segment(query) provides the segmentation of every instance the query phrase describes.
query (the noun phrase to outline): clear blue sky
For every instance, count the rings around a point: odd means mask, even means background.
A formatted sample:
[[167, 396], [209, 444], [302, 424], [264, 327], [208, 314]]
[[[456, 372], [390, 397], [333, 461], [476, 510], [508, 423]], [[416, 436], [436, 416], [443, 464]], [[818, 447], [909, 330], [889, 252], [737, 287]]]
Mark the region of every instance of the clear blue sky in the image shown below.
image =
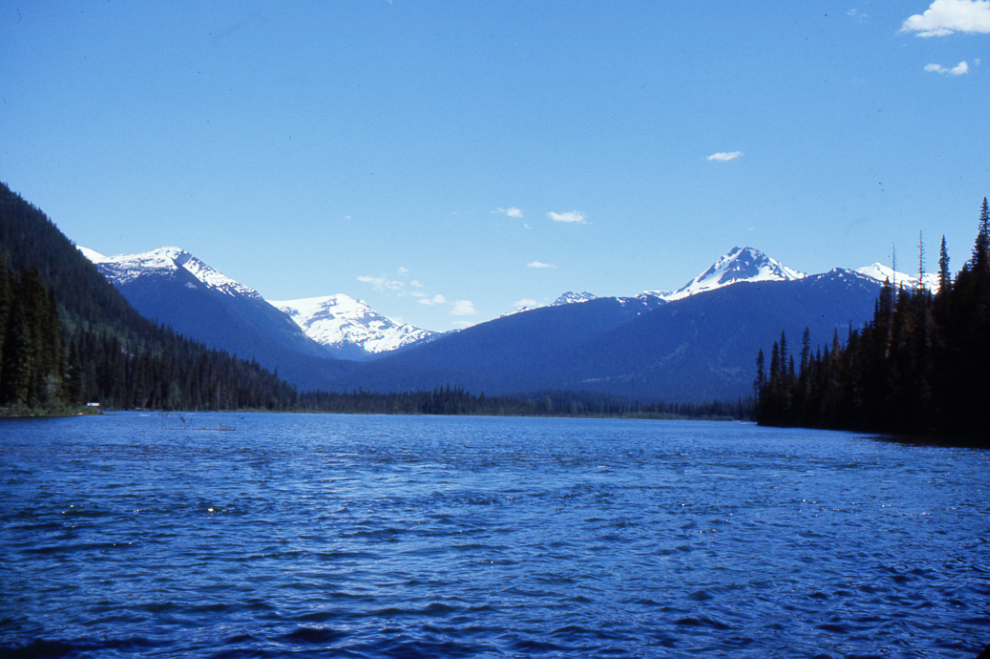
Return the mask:
[[982, 198], [990, 191], [990, 2], [982, 0], [733, 3], [476, 1], [348, 0], [293, 2], [1, 1], [0, 16], [0, 179], [46, 212], [73, 241], [109, 255], [178, 245], [272, 300], [346, 293], [399, 320], [438, 330], [494, 318], [523, 300], [551, 301], [567, 289], [611, 296], [678, 288], [735, 245], [752, 245], [795, 269], [814, 272], [886, 262], [896, 244], [899, 270], [916, 272], [918, 233], [924, 231], [929, 269], [937, 267], [938, 240], [945, 234], [955, 270], [970, 254]]

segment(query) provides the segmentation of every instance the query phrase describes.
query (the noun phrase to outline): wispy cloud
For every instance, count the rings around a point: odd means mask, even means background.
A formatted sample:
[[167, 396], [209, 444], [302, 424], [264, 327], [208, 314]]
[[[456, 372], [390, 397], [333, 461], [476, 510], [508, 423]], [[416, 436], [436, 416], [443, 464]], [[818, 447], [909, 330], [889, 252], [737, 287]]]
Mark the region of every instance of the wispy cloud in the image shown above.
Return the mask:
[[499, 207], [492, 212], [495, 213], [504, 214], [510, 217], [517, 218], [523, 218], [524, 214], [523, 210], [515, 207], [503, 208]]
[[389, 279], [385, 274], [378, 276], [358, 276], [357, 279], [362, 282], [371, 284], [376, 291], [382, 291], [387, 290], [400, 292], [404, 292], [405, 287], [403, 282]]
[[969, 67], [966, 61], [962, 61], [955, 67], [949, 69], [938, 64], [929, 64], [924, 67], [924, 70], [930, 72], [936, 72], [945, 75], [961, 76], [969, 72]]
[[565, 213], [548, 212], [547, 217], [557, 222], [571, 223], [586, 224], [586, 214], [578, 211], [563, 212]]
[[400, 275], [404, 275], [408, 273], [409, 273], [409, 269], [408, 269], [404, 267], [400, 266], [397, 270]]
[[735, 151], [733, 152], [717, 152], [707, 157], [707, 160], [712, 161], [727, 162], [740, 157], [745, 154], [740, 151]]
[[417, 280], [410, 281], [410, 285], [417, 288], [422, 288], [425, 286]]
[[455, 321], [451, 323], [451, 326], [460, 329], [464, 329], [472, 326], [474, 324], [468, 321]]
[[862, 22], [869, 18], [869, 15], [857, 9], [853, 8], [847, 11], [847, 16], [848, 16]]
[[443, 295], [438, 294], [431, 298], [424, 298], [417, 301], [420, 303], [429, 306], [441, 305], [447, 302]]
[[525, 298], [517, 301], [512, 305], [517, 309], [526, 308], [535, 308], [543, 306], [540, 302], [532, 299]]
[[533, 261], [529, 263], [528, 262], [527, 267], [540, 269], [553, 268], [557, 267], [554, 265], [538, 261]]
[[449, 315], [458, 316], [465, 316], [474, 315], [478, 313], [474, 306], [472, 301], [468, 300], [458, 300], [451, 303], [454, 305]]
[[906, 19], [901, 28], [901, 32], [916, 32], [918, 37], [947, 36], [955, 32], [974, 33], [990, 33], [990, 0], [935, 0], [923, 14], [915, 14]]

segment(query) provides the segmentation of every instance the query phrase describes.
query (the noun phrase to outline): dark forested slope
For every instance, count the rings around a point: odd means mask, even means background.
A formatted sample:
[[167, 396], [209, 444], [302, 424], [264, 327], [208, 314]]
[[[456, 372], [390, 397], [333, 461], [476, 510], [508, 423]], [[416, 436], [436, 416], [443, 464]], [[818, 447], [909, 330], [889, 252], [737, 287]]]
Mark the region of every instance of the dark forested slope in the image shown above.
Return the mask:
[[114, 288], [40, 210], [0, 183], [0, 350], [0, 405], [9, 411], [37, 407], [51, 407], [93, 401], [120, 408], [191, 409], [228, 409], [238, 407], [283, 408], [292, 404], [297, 394], [295, 388], [256, 365], [215, 350], [210, 350], [140, 316]]

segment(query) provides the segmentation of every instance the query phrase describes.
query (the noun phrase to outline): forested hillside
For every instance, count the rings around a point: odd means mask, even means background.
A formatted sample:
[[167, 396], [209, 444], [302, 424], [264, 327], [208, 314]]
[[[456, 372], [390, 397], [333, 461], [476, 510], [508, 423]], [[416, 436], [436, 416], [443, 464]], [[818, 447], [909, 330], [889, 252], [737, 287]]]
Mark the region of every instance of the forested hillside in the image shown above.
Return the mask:
[[788, 350], [786, 334], [773, 344], [767, 366], [762, 349], [757, 358], [756, 388], [759, 423], [765, 425], [798, 426], [904, 433], [937, 433], [974, 436], [987, 443], [990, 414], [987, 378], [990, 373], [990, 213], [985, 197], [981, 209], [978, 233], [971, 256], [953, 280], [950, 273], [948, 252], [943, 238], [940, 251], [939, 290], [934, 296], [927, 288], [895, 289], [888, 281], [875, 304], [873, 318], [859, 330], [851, 330], [843, 345], [835, 334], [830, 344], [811, 353], [811, 337], [805, 332], [797, 365]]
[[210, 350], [140, 316], [40, 210], [0, 183], [0, 407], [9, 413], [91, 402], [117, 408], [186, 409], [225, 409], [250, 407], [280, 410], [293, 405], [297, 396], [295, 388], [256, 365], [215, 350]]

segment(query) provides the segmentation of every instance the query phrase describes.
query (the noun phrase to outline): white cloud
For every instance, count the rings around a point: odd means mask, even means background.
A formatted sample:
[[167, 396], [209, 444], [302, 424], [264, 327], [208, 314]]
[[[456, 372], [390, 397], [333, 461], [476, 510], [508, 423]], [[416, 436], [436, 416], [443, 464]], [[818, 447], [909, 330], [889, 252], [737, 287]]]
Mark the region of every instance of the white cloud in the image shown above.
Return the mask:
[[409, 269], [401, 266], [398, 268], [398, 272], [401, 276], [402, 275], [409, 273]]
[[457, 300], [452, 303], [454, 306], [449, 315], [462, 316], [474, 315], [478, 313], [473, 304], [470, 300]]
[[455, 321], [451, 323], [451, 326], [460, 329], [464, 329], [472, 326], [474, 324], [468, 321]]
[[374, 290], [379, 291], [388, 290], [404, 292], [404, 286], [403, 282], [388, 279], [384, 274], [376, 277], [368, 276], [361, 276], [357, 277], [358, 280], [373, 285]]
[[707, 160], [711, 161], [728, 162], [744, 155], [742, 151], [735, 151], [733, 152], [717, 152], [707, 157]]
[[552, 268], [556, 268], [556, 266], [551, 264], [545, 263], [538, 261], [534, 261], [527, 264], [527, 267], [541, 269]]
[[572, 211], [561, 213], [552, 212], [548, 212], [547, 216], [554, 221], [558, 222], [586, 224], [586, 214], [578, 211]]
[[536, 308], [544, 305], [535, 300], [531, 299], [524, 298], [515, 302], [513, 306], [518, 309], [521, 308]]
[[938, 64], [929, 64], [924, 67], [924, 70], [930, 72], [934, 72], [956, 76], [960, 76], [969, 72], [969, 66], [965, 60], [952, 69], [948, 69]]
[[901, 28], [901, 32], [914, 31], [920, 37], [946, 36], [955, 32], [974, 33], [990, 33], [990, 0], [935, 0], [923, 14], [915, 14], [906, 19]]
[[861, 22], [862, 22], [869, 18], [869, 15], [854, 8], [847, 11], [847, 15]]
[[514, 207], [504, 208], [499, 207], [492, 212], [494, 213], [505, 214], [510, 217], [517, 218], [523, 218], [524, 214], [522, 210], [518, 208]]
[[445, 304], [447, 301], [442, 295], [438, 294], [432, 298], [428, 298], [420, 299], [418, 302], [425, 305], [432, 306]]
[[410, 282], [411, 286], [419, 288], [423, 288], [425, 286], [416, 280], [414, 280]]
[[528, 223], [524, 223], [524, 228], [528, 230], [531, 230], [532, 228]]

